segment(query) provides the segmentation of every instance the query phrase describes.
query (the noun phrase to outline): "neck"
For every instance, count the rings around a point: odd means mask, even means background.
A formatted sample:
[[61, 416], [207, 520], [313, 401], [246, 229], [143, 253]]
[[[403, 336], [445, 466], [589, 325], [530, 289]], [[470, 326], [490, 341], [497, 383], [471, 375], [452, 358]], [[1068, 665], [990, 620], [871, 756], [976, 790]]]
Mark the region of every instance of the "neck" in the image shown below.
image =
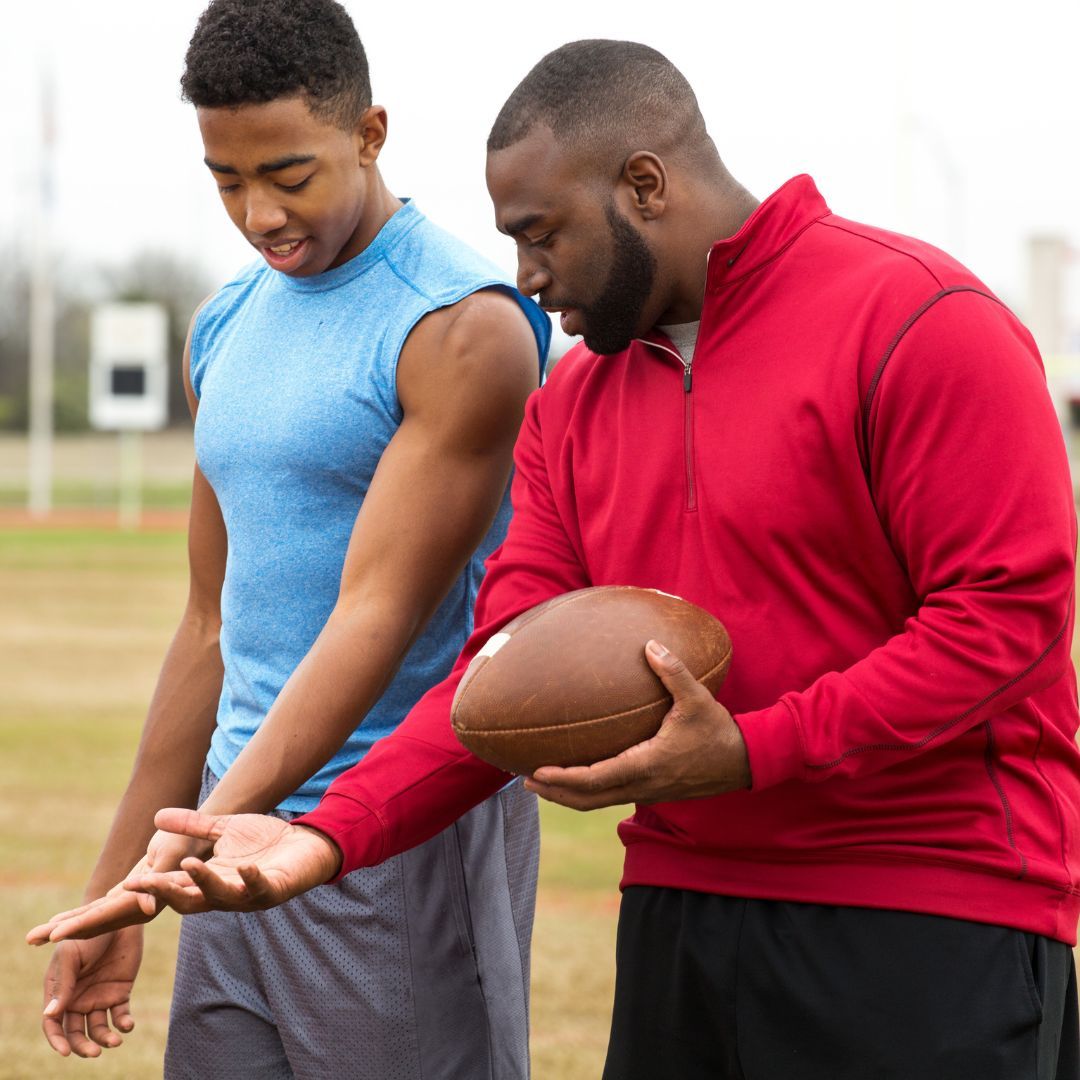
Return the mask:
[[388, 190], [376, 166], [369, 166], [373, 170], [368, 191], [365, 193], [363, 209], [356, 227], [347, 242], [331, 264], [330, 269], [339, 266], [353, 258], [367, 248], [386, 223], [404, 204]]
[[722, 177], [700, 185], [690, 195], [687, 205], [688, 214], [677, 236], [673, 275], [667, 304], [656, 323], [667, 325], [690, 322], [700, 319], [705, 289], [709, 251], [716, 242], [736, 234], [760, 202], [725, 171]]

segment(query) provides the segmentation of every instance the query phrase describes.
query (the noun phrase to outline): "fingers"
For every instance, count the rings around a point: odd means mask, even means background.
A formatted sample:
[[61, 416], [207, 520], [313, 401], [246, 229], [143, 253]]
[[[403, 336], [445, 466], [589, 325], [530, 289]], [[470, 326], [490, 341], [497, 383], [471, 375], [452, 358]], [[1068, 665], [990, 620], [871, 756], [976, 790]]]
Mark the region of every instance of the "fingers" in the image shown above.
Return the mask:
[[137, 921], [148, 921], [160, 913], [161, 905], [156, 898], [145, 890], [141, 888], [141, 884], [152, 872], [144, 866], [135, 868], [118, 887], [122, 895], [126, 896], [128, 905], [135, 904], [144, 918]]
[[650, 740], [630, 748], [615, 757], [591, 765], [564, 768], [552, 766], [543, 767], [525, 781], [525, 787], [544, 799], [577, 810], [590, 810], [633, 802], [642, 797], [642, 785], [649, 778]]
[[87, 1016], [86, 1030], [91, 1040], [99, 1046], [105, 1048], [112, 1048], [120, 1045], [123, 1041], [121, 1036], [112, 1030], [108, 1021], [108, 1012], [104, 1009], [92, 1010]]
[[130, 1005], [127, 1001], [112, 1007], [111, 1011], [111, 1015], [113, 1026], [120, 1031], [125, 1033], [129, 1033], [134, 1029], [135, 1023], [130, 1011]]
[[95, 901], [55, 914], [46, 922], [36, 926], [28, 932], [25, 939], [28, 944], [35, 945], [41, 945], [49, 942], [52, 930], [60, 923], [78, 916], [84, 913], [100, 903], [100, 901]]
[[656, 640], [651, 640], [646, 644], [645, 653], [647, 661], [672, 695], [677, 706], [682, 699], [698, 697], [703, 693], [711, 698], [707, 691], [693, 676], [682, 661]]
[[192, 880], [212, 908], [222, 908], [232, 910], [251, 910], [250, 900], [244, 880], [237, 882], [226, 879], [201, 860], [196, 858], [184, 859], [182, 866], [189, 874]]
[[628, 785], [619, 785], [596, 791], [575, 789], [562, 784], [544, 783], [534, 779], [526, 779], [524, 783], [527, 790], [532, 791], [545, 800], [576, 810], [583, 811], [593, 810], [611, 806], [630, 804], [641, 800], [641, 794]]
[[175, 808], [165, 808], [157, 812], [154, 821], [156, 827], [164, 831], [192, 837], [216, 843], [224, 831], [229, 819], [229, 815], [207, 815], [191, 809]]
[[84, 1014], [68, 1011], [64, 1018], [64, 1033], [72, 1052], [82, 1058], [95, 1058], [101, 1055], [101, 1047], [86, 1036], [86, 1018]]
[[160, 910], [160, 906], [156, 898], [151, 895], [136, 892], [134, 895], [142, 913], [151, 918], [157, 915]]
[[88, 906], [82, 913], [53, 924], [47, 940], [55, 942], [71, 939], [87, 939], [127, 926], [145, 923], [157, 913], [156, 909], [147, 915], [135, 893], [120, 891]]
[[[97, 1058], [103, 1049], [119, 1046], [123, 1041], [120, 1031], [131, 1031], [134, 1025], [127, 1001], [118, 1002], [111, 1010], [101, 1001], [102, 995], [83, 985], [82, 980], [97, 964], [97, 946], [60, 945], [53, 956], [44, 983], [45, 1010], [42, 1020], [42, 1032], [53, 1050], [65, 1058], [72, 1054], [85, 1058]], [[99, 998], [100, 1007], [88, 1007], [95, 996]], [[107, 952], [109, 945], [100, 946]]]
[[253, 906], [260, 908], [271, 906], [275, 903], [270, 882], [258, 866], [252, 865], [250, 866], [240, 866], [238, 870]]
[[212, 866], [193, 858], [184, 861], [183, 865], [200, 891], [209, 908], [243, 911], [261, 910], [275, 905], [286, 899], [256, 864], [238, 866], [236, 873], [240, 880], [223, 877]]
[[44, 1005], [42, 1029], [46, 1039], [54, 1050], [65, 1057], [70, 1055], [72, 1048], [65, 1033], [64, 1024], [66, 1009], [75, 985], [77, 959], [69, 948], [55, 953], [47, 970], [44, 982]]
[[[169, 872], [177, 869], [184, 858], [190, 856], [207, 857], [212, 849], [212, 843], [205, 839], [159, 830], [155, 835], [148, 849], [149, 861], [148, 866], [141, 868], [140, 873], [152, 872]], [[128, 877], [129, 881], [139, 875], [133, 871]]]
[[50, 921], [34, 927], [26, 935], [25, 940], [27, 944], [37, 946], [45, 944], [50, 941], [50, 935], [56, 923]]
[[599, 793], [612, 787], [621, 786], [636, 777], [637, 773], [627, 761], [623, 760], [624, 754], [589, 766], [562, 767], [554, 766], [544, 766], [536, 770], [533, 776], [526, 780], [526, 786], [535, 785], [532, 789], [543, 786], [554, 786], [574, 790], [584, 794]]
[[64, 1030], [62, 1020], [48, 1016], [44, 1016], [42, 1022], [42, 1031], [51, 1048], [63, 1057], [70, 1056], [72, 1050]]
[[144, 876], [138, 883], [138, 888], [155, 897], [160, 902], [172, 908], [181, 914], [192, 914], [212, 910], [202, 893], [186, 872], [173, 872], [169, 874], [153, 874]]
[[[585, 766], [560, 767], [556, 766], [541, 766], [526, 782], [526, 786], [541, 795], [541, 787], [555, 786], [586, 794], [599, 794], [637, 784], [649, 776], [654, 739], [649, 739], [630, 747], [613, 757]], [[596, 805], [614, 805], [610, 801]]]

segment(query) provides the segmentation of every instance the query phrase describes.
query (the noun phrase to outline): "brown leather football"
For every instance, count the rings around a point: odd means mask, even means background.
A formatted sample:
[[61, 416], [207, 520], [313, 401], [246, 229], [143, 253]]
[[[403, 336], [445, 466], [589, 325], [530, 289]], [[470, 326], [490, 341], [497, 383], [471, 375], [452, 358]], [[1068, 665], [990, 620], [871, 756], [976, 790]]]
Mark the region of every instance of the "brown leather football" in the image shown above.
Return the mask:
[[510, 622], [477, 653], [460, 682], [452, 707], [452, 722], [457, 737], [472, 753], [509, 772], [530, 775], [541, 765], [584, 765], [603, 760], [655, 734], [673, 699], [646, 661], [643, 647], [655, 638], [685, 663], [690, 672], [714, 694], [726, 677], [733, 650], [724, 626], [708, 612], [682, 599], [655, 590], [624, 586], [604, 586], [578, 590], [541, 603]]

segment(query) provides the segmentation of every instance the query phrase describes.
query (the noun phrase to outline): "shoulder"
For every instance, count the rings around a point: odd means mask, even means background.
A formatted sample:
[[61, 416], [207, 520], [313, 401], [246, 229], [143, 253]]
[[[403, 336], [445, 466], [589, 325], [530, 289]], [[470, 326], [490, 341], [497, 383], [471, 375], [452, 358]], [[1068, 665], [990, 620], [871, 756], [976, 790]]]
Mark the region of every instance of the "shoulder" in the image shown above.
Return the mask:
[[244, 267], [239, 273], [204, 300], [195, 311], [189, 331], [193, 344], [229, 318], [262, 281], [269, 270], [265, 263], [259, 260]]
[[990, 292], [977, 277], [955, 258], [931, 244], [912, 237], [829, 214], [815, 223], [806, 235], [815, 258], [823, 259], [828, 264], [834, 261], [836, 268], [850, 275], [853, 271], [878, 276], [891, 287], [910, 290], [913, 296], [927, 296], [938, 290], [964, 285]]
[[519, 428], [526, 398], [539, 386], [540, 378], [536, 338], [514, 299], [504, 293], [484, 289], [425, 316], [408, 336], [398, 361], [396, 386], [404, 417], [426, 424], [431, 430], [450, 432], [456, 444], [486, 453], [496, 446], [512, 444]]
[[991, 321], [1000, 317], [1002, 306], [988, 287], [959, 261], [933, 245], [907, 236], [828, 214], [806, 231], [804, 244], [792, 253], [798, 264], [791, 269], [812, 286], [812, 306], [834, 326], [848, 327], [849, 339], [855, 347], [846, 354], [856, 366], [859, 394], [864, 397], [899, 344], [932, 308], [967, 309], [970, 305], [955, 298], [964, 297], [975, 301], [974, 308], [985, 308]]
[[514, 369], [524, 368], [533, 382], [538, 381], [539, 373], [536, 337], [519, 301], [505, 290], [482, 288], [467, 295], [456, 302], [432, 311], [420, 320], [406, 339], [399, 364], [399, 378], [408, 373], [409, 365], [426, 367], [435, 363], [445, 374], [449, 368], [459, 375], [473, 373], [479, 376], [498, 376]]
[[268, 271], [267, 265], [260, 260], [245, 267], [232, 279], [206, 298], [196, 309], [189, 324], [186, 346], [186, 364], [189, 382], [197, 397], [201, 383], [215, 340], [234, 317], [254, 290], [259, 287]]
[[444, 303], [458, 299], [464, 290], [475, 288], [479, 282], [510, 284], [507, 275], [496, 265], [459, 238], [436, 224], [411, 203], [404, 212], [407, 216], [397, 241], [385, 256], [394, 271], [415, 289], [435, 301]]

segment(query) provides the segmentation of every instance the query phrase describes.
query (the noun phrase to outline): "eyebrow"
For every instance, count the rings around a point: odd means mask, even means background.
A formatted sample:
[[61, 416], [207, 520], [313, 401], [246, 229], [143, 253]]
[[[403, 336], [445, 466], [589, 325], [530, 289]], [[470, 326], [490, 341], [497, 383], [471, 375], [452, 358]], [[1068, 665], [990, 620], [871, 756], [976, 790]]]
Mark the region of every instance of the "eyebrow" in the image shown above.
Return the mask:
[[[310, 163], [315, 160], [315, 155], [286, 155], [286, 156], [258, 165], [256, 169], [257, 174], [263, 175], [284, 169], [294, 165]], [[233, 166], [217, 163], [205, 157], [204, 162], [213, 172], [234, 175], [239, 171]]]
[[543, 218], [544, 214], [539, 212], [526, 215], [508, 223], [499, 230], [512, 237], [524, 232], [537, 222]]

